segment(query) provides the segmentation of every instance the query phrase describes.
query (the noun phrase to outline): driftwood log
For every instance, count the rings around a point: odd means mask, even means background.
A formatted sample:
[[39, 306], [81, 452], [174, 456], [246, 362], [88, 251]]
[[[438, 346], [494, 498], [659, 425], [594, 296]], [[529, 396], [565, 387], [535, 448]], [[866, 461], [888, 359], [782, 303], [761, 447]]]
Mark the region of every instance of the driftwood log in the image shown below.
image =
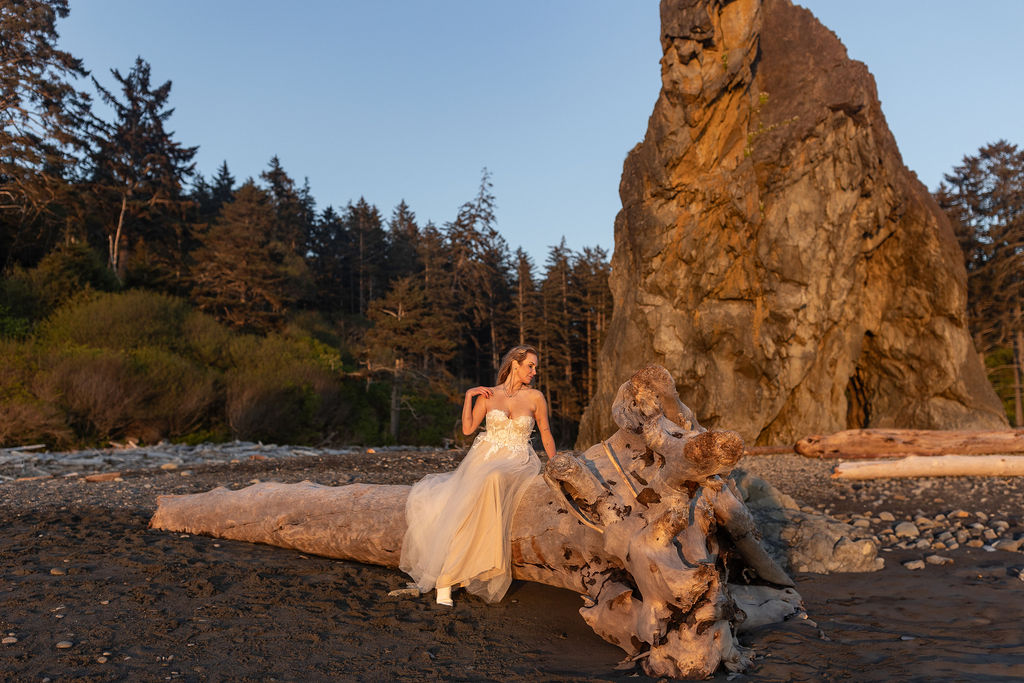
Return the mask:
[[1024, 429], [1013, 429], [989, 431], [966, 431], [887, 429], [854, 429], [823, 436], [819, 435], [806, 437], [795, 444], [796, 452], [807, 457], [818, 458], [840, 458], [844, 459], [919, 456], [1008, 454], [1024, 453]]
[[832, 478], [847, 479], [901, 478], [910, 477], [971, 476], [1024, 476], [1024, 456], [984, 455], [946, 455], [944, 456], [909, 456], [904, 458], [871, 460], [859, 460], [837, 464], [833, 469]]
[[[530, 486], [513, 519], [513, 571], [517, 578], [575, 590], [584, 598], [583, 617], [598, 635], [619, 646], [651, 676], [707, 678], [721, 666], [737, 672], [749, 666], [750, 652], [738, 644], [736, 630], [773, 623], [802, 611], [792, 580], [763, 549], [754, 521], [727, 475], [743, 453], [743, 441], [733, 432], [705, 431], [678, 397], [668, 372], [659, 366], [647, 366], [621, 386], [612, 409], [619, 431], [580, 455], [558, 454]], [[359, 484], [332, 488], [305, 482], [298, 484], [261, 483], [235, 492], [222, 488], [198, 495], [160, 497], [151, 527], [271, 544], [335, 558], [398, 566], [405, 529], [405, 503], [410, 487]]]

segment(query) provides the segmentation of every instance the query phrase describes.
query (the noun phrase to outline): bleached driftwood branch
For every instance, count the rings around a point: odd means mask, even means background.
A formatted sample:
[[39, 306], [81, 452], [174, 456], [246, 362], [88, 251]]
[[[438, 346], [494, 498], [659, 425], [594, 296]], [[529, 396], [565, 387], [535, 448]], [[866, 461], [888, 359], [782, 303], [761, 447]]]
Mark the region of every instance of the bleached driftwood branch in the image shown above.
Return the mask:
[[1013, 429], [989, 431], [922, 430], [900, 429], [856, 429], [838, 432], [830, 435], [807, 436], [796, 443], [795, 450], [802, 455], [815, 458], [866, 458], [901, 457], [910, 455], [933, 456], [953, 454], [974, 455], [1024, 453], [1024, 429]]
[[[730, 482], [723, 478], [743, 453], [743, 443], [734, 432], [706, 432], [676, 395], [673, 380], [663, 367], [650, 366], [639, 371], [621, 387], [612, 411], [620, 431], [578, 456], [562, 454], [551, 460], [530, 486], [513, 519], [512, 545], [513, 571], [517, 578], [575, 590], [584, 597], [583, 617], [597, 633], [639, 661], [648, 675], [706, 679], [722, 665], [731, 670], [743, 670], [751, 656], [736, 640], [737, 629], [774, 622], [800, 610], [800, 600], [789, 577], [762, 548], [752, 517]], [[410, 487], [361, 485], [326, 487], [306, 482], [292, 485], [264, 483], [233, 492], [222, 488], [192, 496], [160, 496], [151, 527], [273, 544], [330, 557], [397, 566], [405, 529], [405, 501]]]
[[832, 478], [853, 479], [958, 476], [1024, 476], [1024, 456], [996, 455], [946, 455], [942, 456], [910, 456], [898, 459], [866, 460], [839, 463], [833, 468]]

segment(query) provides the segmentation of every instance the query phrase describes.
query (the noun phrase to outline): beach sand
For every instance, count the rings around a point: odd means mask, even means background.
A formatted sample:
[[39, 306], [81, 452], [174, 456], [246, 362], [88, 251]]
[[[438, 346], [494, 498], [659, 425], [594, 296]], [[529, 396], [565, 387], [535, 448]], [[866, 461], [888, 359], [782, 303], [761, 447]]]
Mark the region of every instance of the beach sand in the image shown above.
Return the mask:
[[[636, 670], [615, 670], [624, 653], [594, 635], [577, 612], [582, 600], [571, 592], [518, 581], [497, 606], [457, 592], [454, 609], [436, 608], [428, 598], [388, 598], [387, 593], [407, 582], [398, 570], [308, 556], [272, 547], [150, 530], [147, 525], [158, 494], [200, 492], [222, 484], [236, 489], [255, 480], [311, 481], [334, 485], [352, 482], [410, 483], [427, 472], [452, 468], [462, 454], [389, 451], [195, 466], [183, 471], [144, 469], [123, 472], [121, 481], [88, 482], [81, 476], [0, 483], [0, 573], [0, 637], [0, 679], [16, 681], [274, 681], [356, 680], [651, 681]], [[742, 639], [756, 651], [755, 667], [734, 681], [862, 681], [1007, 680], [1024, 678], [1024, 582], [1017, 575], [1024, 562], [1022, 553], [960, 548], [942, 552], [955, 562], [910, 572], [900, 562], [923, 555], [910, 549], [884, 553], [886, 569], [870, 574], [797, 575], [798, 586], [810, 618], [762, 628]], [[1022, 513], [1020, 483], [1009, 479], [946, 479], [923, 487], [920, 479], [851, 485], [828, 481], [826, 466], [794, 456], [766, 456], [745, 464], [808, 506], [840, 512], [865, 508], [932, 513], [961, 508], [996, 515]]]

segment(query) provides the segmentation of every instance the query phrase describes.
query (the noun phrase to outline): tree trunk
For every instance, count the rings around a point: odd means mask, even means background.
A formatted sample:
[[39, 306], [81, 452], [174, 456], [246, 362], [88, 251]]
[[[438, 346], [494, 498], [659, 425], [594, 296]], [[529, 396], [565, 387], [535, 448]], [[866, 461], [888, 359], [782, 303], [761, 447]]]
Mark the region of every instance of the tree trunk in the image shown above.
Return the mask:
[[992, 455], [947, 455], [943, 456], [911, 456], [897, 459], [877, 460], [863, 460], [837, 464], [834, 468], [831, 478], [848, 479], [860, 479], [953, 476], [1024, 476], [1024, 456]]
[[[716, 474], [729, 470], [742, 453], [742, 441], [734, 433], [691, 431], [657, 414], [652, 425], [635, 400], [615, 412], [622, 424], [645, 423], [641, 432], [623, 429], [578, 457], [563, 453], [549, 461], [544, 472], [531, 483], [513, 519], [511, 551], [514, 577], [573, 590], [584, 596], [583, 618], [599, 635], [622, 648], [652, 676], [707, 678], [720, 666], [742, 671], [750, 662], [750, 653], [737, 642], [734, 629], [771, 623], [799, 611], [800, 599], [790, 579], [762, 547], [751, 516], [731, 483]], [[265, 482], [235, 492], [220, 488], [203, 494], [160, 497], [151, 527], [267, 543], [329, 557], [398, 566], [406, 526], [404, 506], [410, 487], [357, 484], [343, 487]], [[669, 376], [673, 414], [691, 414], [679, 401]], [[759, 583], [734, 587], [728, 580], [744, 581], [757, 576]]]
[[858, 429], [848, 430], [825, 436], [810, 436], [800, 440], [795, 446], [796, 452], [807, 457], [820, 458], [874, 458], [890, 456], [959, 454], [963, 455], [1024, 453], [1024, 429], [1013, 429], [989, 431], [955, 431], [896, 429]]
[[122, 202], [114, 236], [108, 237], [108, 255], [110, 268], [120, 282], [121, 278], [120, 267], [120, 245], [127, 206], [127, 194], [122, 194]]
[[397, 444], [399, 435], [400, 411], [400, 407], [403, 373], [403, 360], [396, 357], [395, 362], [390, 399], [390, 433], [393, 443]]

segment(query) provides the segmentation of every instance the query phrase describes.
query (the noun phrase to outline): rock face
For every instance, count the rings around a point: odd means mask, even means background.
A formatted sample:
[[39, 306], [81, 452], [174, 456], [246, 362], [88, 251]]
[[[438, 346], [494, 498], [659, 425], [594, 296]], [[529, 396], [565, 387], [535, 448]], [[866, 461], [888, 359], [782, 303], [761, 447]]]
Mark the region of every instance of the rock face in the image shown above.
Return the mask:
[[626, 159], [620, 190], [623, 207], [616, 219], [611, 281], [615, 310], [599, 364], [598, 391], [583, 417], [577, 448], [583, 448], [614, 431], [608, 411], [617, 388], [640, 363], [659, 363], [671, 371], [683, 402], [700, 407], [697, 417], [705, 426], [737, 430], [749, 444], [787, 443], [805, 435], [855, 427], [994, 428], [1007, 423], [966, 329], [965, 270], [952, 229], [924, 186], [905, 166], [883, 116], [872, 78], [863, 64], [849, 59], [841, 42], [808, 11], [784, 0], [662, 0], [662, 88], [645, 138]]

